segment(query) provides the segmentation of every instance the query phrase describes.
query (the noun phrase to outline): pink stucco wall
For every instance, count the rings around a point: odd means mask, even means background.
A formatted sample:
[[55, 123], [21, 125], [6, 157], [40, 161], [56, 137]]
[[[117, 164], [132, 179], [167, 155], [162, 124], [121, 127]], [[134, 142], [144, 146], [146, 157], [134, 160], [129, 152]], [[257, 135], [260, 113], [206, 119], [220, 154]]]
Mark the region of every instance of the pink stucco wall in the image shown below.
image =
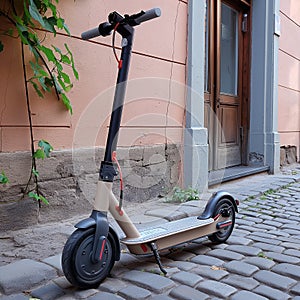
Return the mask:
[[280, 4], [281, 32], [280, 40], [279, 61], [279, 125], [280, 141], [281, 145], [293, 145], [297, 146], [299, 158], [300, 138], [300, 46], [300, 0], [282, 0]]
[[[111, 45], [111, 37], [99, 38], [89, 41], [82, 41], [79, 37], [81, 32], [93, 27], [106, 20], [108, 13], [115, 10], [121, 13], [132, 13], [156, 7], [161, 7], [162, 17], [137, 27], [127, 93], [126, 103], [120, 136], [120, 146], [171, 142], [179, 143], [182, 138], [182, 124], [184, 119], [185, 93], [187, 17], [187, 1], [150, 0], [146, 1], [100, 0], [83, 1], [61, 0], [59, 6], [60, 13], [66, 20], [71, 32], [71, 37], [59, 33], [54, 43], [63, 48], [63, 43], [67, 42], [74, 54], [80, 78], [69, 95], [73, 105], [74, 114], [70, 116], [54, 96], [40, 99], [30, 90], [35, 139], [45, 138], [57, 149], [68, 149], [74, 147], [88, 147], [96, 145], [104, 146], [112, 101], [113, 85], [116, 79], [117, 64], [113, 55]], [[5, 51], [0, 54], [0, 151], [29, 150], [29, 133], [25, 102], [19, 41], [5, 38]], [[46, 36], [46, 43], [51, 44], [54, 40], [50, 36]]]

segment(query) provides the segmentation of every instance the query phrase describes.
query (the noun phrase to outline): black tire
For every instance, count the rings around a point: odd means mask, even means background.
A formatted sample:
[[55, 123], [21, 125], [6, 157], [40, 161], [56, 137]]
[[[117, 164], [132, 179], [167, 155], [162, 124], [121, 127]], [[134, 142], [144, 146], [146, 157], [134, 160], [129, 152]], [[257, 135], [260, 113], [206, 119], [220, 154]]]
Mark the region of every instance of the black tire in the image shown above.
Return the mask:
[[221, 198], [223, 199], [219, 200], [215, 208], [214, 212], [213, 217], [217, 216], [221, 211], [223, 209], [228, 209], [230, 213], [230, 215], [229, 219], [231, 219], [232, 223], [231, 225], [214, 233], [208, 237], [212, 242], [217, 244], [224, 243], [230, 236], [233, 230], [235, 222], [235, 209], [232, 202], [229, 199], [225, 198]]
[[84, 289], [97, 288], [102, 281], [108, 276], [115, 262], [115, 253], [116, 249], [111, 245], [115, 245], [109, 232], [104, 252], [104, 256], [101, 262], [93, 263], [90, 258], [94, 240], [95, 228], [89, 228], [87, 229], [77, 229], [68, 239], [64, 247], [62, 255], [62, 268], [65, 275], [69, 282], [76, 287]]

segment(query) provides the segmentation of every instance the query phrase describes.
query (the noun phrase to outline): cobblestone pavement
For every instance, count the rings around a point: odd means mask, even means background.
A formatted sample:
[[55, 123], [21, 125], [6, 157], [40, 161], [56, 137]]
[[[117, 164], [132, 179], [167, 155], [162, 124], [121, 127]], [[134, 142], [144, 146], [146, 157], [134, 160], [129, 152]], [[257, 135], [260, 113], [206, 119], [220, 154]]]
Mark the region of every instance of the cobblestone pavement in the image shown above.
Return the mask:
[[[110, 277], [105, 280], [98, 289], [80, 290], [73, 288], [67, 281], [61, 271], [59, 254], [43, 259], [23, 259], [12, 261], [0, 267], [0, 299], [20, 300], [34, 298], [45, 300], [60, 299], [60, 300], [77, 299], [101, 300], [142, 299], [164, 300], [173, 299], [191, 300], [212, 299], [254, 300], [258, 299], [291, 299], [300, 300], [300, 172], [297, 168], [275, 176], [259, 175], [246, 178], [217, 187], [233, 193], [241, 201], [234, 231], [226, 243], [219, 245], [214, 245], [204, 238], [180, 246], [162, 254], [162, 262], [168, 273], [166, 277], [162, 276], [152, 257], [142, 258], [131, 255], [124, 248], [120, 261], [115, 264]], [[144, 207], [145, 218], [154, 223], [159, 219], [165, 222], [171, 219], [176, 219], [189, 215], [197, 215], [204, 203], [193, 201], [171, 209], [168, 205], [168, 214], [162, 215], [161, 211], [166, 211], [166, 203], [154, 207]]]

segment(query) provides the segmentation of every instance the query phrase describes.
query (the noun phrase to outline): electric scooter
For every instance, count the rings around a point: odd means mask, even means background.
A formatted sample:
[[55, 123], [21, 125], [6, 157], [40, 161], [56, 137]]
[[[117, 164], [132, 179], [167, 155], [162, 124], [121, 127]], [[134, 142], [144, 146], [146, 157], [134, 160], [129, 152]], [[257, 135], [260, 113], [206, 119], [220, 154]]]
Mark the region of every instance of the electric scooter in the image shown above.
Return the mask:
[[[114, 42], [116, 32], [122, 36], [122, 50], [118, 68], [118, 74], [111, 117], [104, 158], [100, 165], [99, 177], [93, 210], [89, 218], [83, 220], [75, 225], [76, 229], [66, 242], [62, 255], [62, 268], [66, 277], [74, 286], [85, 289], [98, 287], [101, 282], [108, 276], [115, 262], [119, 260], [121, 252], [120, 242], [126, 245], [131, 253], [137, 255], [146, 255], [153, 254], [160, 269], [165, 274], [167, 274], [161, 263], [159, 251], [165, 249], [206, 236], [215, 243], [223, 243], [229, 238], [234, 226], [238, 202], [229, 193], [222, 191], [214, 193], [209, 200], [201, 216], [188, 217], [149, 228], [139, 232], [122, 207], [123, 192], [122, 188], [119, 201], [112, 191], [112, 187], [114, 179], [120, 170], [116, 155], [117, 142], [121, 119], [129, 68], [134, 32], [134, 27], [144, 22], [160, 16], [161, 12], [159, 8], [155, 8], [132, 15], [123, 16], [116, 12], [109, 13], [108, 22], [102, 23], [96, 28], [87, 31], [82, 34], [82, 38], [86, 40], [100, 36], [107, 36], [113, 33], [113, 49], [115, 54]], [[126, 237], [120, 240], [116, 232], [109, 223], [107, 216], [109, 211], [124, 233]]]

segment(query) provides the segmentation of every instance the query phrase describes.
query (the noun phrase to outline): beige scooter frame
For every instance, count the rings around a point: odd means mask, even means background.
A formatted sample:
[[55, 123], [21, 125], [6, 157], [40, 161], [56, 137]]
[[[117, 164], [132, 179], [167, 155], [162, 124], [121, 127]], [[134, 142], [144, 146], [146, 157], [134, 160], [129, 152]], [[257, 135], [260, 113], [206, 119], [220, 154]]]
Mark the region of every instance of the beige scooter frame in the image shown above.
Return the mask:
[[214, 218], [200, 219], [200, 220], [196, 217], [188, 217], [178, 220], [148, 228], [142, 231], [138, 230], [124, 210], [124, 209], [119, 210], [119, 203], [112, 191], [112, 183], [108, 182], [99, 181], [97, 187], [97, 191], [94, 206], [94, 210], [105, 212], [109, 211], [120, 227], [125, 234], [125, 238], [121, 239], [121, 243], [125, 244], [131, 253], [139, 255], [152, 254], [152, 250], [150, 244], [154, 242], [159, 250], [165, 249], [185, 242], [194, 240], [201, 237], [210, 235], [222, 229], [223, 228], [218, 228], [218, 224], [222, 224], [226, 227], [230, 226], [232, 221], [230, 216], [226, 218], [220, 214]]

